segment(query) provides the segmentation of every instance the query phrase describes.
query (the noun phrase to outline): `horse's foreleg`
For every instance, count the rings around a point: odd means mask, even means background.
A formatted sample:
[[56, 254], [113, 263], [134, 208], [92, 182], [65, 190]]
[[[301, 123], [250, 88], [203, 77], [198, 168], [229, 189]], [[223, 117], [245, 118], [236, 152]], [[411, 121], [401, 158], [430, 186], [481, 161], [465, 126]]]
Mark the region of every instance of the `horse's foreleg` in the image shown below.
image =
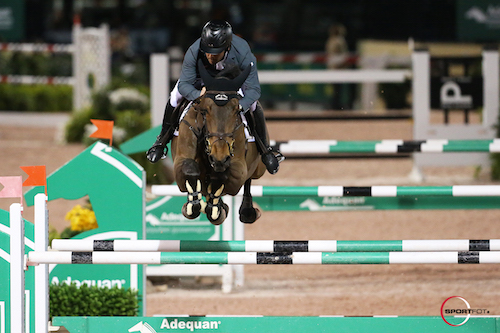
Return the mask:
[[187, 199], [187, 203], [183, 204], [182, 212], [185, 217], [189, 219], [193, 219], [197, 218], [200, 214], [200, 212], [204, 211], [206, 204], [203, 200], [202, 193], [201, 194], [202, 187], [200, 179], [200, 172], [198, 164], [194, 160], [190, 159], [186, 159], [182, 164], [181, 170], [183, 175], [184, 175], [186, 191], [188, 192]]
[[250, 191], [251, 185], [251, 179], [247, 179], [244, 184], [244, 191], [242, 203], [239, 210], [240, 217], [240, 221], [244, 223], [254, 223], [259, 217], [260, 219], [261, 214], [260, 210], [254, 207], [253, 206], [253, 201], [252, 196]]
[[[208, 189], [207, 201], [205, 211], [210, 222], [215, 225], [219, 225], [224, 222], [227, 216], [229, 208], [222, 200], [222, 193], [224, 189], [224, 184], [216, 184], [212, 183], [208, 185]], [[213, 194], [212, 191], [215, 188], [217, 188]]]

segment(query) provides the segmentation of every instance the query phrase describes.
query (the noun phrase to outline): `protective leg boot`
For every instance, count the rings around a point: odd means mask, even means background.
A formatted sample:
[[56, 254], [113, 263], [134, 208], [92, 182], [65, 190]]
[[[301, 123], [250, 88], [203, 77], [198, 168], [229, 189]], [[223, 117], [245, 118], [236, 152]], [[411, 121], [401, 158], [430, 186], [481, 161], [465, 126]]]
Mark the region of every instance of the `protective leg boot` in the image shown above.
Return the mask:
[[267, 170], [270, 174], [276, 174], [279, 169], [279, 163], [278, 156], [279, 157], [282, 156], [279, 152], [277, 157], [267, 141], [267, 131], [263, 109], [258, 101], [256, 109], [253, 112], [255, 127], [254, 135], [255, 133], [258, 137], [258, 140], [260, 140], [260, 144], [256, 144], [261, 154], [262, 161], [265, 165]]
[[150, 162], [155, 163], [161, 159], [167, 156], [168, 150], [167, 144], [172, 140], [175, 128], [172, 124], [172, 116], [174, 112], [174, 107], [168, 102], [167, 102], [164, 113], [161, 132], [157, 137], [155, 142], [152, 146], [147, 152], [147, 158]]

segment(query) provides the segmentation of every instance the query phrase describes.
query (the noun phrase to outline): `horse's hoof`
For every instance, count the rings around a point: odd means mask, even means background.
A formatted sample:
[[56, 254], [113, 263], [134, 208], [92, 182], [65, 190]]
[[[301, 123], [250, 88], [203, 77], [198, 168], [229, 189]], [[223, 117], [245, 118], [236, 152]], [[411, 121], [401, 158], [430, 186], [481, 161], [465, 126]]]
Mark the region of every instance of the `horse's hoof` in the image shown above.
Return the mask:
[[[216, 206], [212, 207], [208, 213], [207, 211], [207, 216], [210, 222], [214, 225], [219, 225], [223, 223], [227, 217], [229, 209], [228, 205], [224, 203], [222, 203], [222, 209], [219, 208], [221, 208], [220, 206]], [[218, 208], [219, 213], [217, 218], [216, 219], [214, 215], [212, 215], [212, 209], [215, 209], [213, 208]]]
[[259, 209], [257, 208], [252, 207], [250, 208], [244, 208], [240, 209], [239, 214], [240, 212], [240, 221], [244, 223], [250, 224], [255, 222], [255, 221], [261, 217], [261, 213]]
[[200, 204], [184, 203], [183, 207], [182, 208], [182, 215], [188, 219], [193, 219], [197, 218], [200, 214], [201, 210], [201, 206]]
[[217, 219], [213, 219], [208, 215], [207, 215], [210, 222], [214, 225], [218, 225], [222, 224], [225, 220], [227, 216], [226, 212], [223, 210], [222, 210], [219, 215]]

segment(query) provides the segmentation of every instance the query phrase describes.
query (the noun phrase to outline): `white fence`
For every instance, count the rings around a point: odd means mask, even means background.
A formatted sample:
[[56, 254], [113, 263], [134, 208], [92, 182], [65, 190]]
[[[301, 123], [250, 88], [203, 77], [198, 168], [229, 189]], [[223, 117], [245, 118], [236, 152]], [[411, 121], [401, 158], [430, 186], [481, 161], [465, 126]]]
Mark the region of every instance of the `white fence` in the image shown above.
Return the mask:
[[60, 53], [67, 53], [73, 56], [72, 62], [73, 70], [72, 77], [56, 77], [21, 75], [0, 75], [0, 83], [27, 84], [60, 84], [73, 86], [73, 109], [77, 110], [90, 105], [92, 93], [96, 90], [107, 85], [110, 81], [111, 75], [111, 55], [109, 39], [109, 30], [108, 26], [104, 24], [97, 28], [84, 28], [78, 23], [73, 26], [73, 44], [39, 44], [27, 43], [23, 44], [11, 43], [5, 43], [0, 45], [0, 51], [24, 52], [28, 53], [37, 52]]

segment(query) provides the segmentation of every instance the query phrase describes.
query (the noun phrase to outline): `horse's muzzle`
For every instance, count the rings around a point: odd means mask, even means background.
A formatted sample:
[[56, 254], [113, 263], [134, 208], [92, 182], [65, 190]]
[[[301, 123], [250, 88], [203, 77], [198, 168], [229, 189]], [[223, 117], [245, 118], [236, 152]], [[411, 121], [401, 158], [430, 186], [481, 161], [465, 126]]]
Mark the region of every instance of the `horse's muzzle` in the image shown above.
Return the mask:
[[222, 172], [226, 171], [230, 164], [230, 156], [227, 156], [220, 160], [215, 159], [214, 155], [209, 155], [208, 158], [209, 162], [211, 166], [215, 172]]

